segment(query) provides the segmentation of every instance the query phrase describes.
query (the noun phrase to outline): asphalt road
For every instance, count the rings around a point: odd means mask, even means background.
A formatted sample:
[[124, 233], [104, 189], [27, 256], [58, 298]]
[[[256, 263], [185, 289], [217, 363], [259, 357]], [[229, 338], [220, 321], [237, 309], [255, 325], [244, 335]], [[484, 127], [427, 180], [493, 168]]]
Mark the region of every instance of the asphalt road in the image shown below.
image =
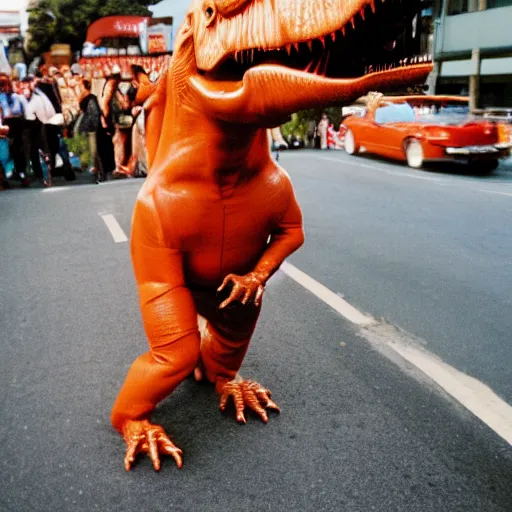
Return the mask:
[[[140, 181], [52, 189], [14, 190], [0, 194], [0, 312], [0, 436], [3, 455], [0, 464], [0, 511], [263, 511], [322, 511], [487, 512], [512, 510], [512, 450], [508, 444], [414, 368], [394, 362], [372, 348], [359, 330], [280, 271], [269, 283], [261, 319], [241, 372], [269, 387], [283, 412], [264, 425], [251, 415], [247, 426], [236, 425], [232, 412], [221, 414], [212, 388], [187, 381], [159, 407], [154, 419], [165, 425], [173, 440], [184, 450], [184, 468], [180, 470], [167, 458], [158, 474], [143, 457], [129, 474], [122, 468], [123, 442], [109, 425], [109, 411], [130, 364], [147, 346], [142, 328], [127, 243], [115, 243], [100, 215], [113, 214], [128, 234], [131, 212]], [[512, 194], [507, 172], [487, 180], [431, 174], [406, 179], [407, 169], [366, 159], [352, 161], [344, 154], [303, 152], [281, 156], [281, 164], [290, 171], [305, 215], [307, 243], [290, 261], [361, 308], [423, 338], [429, 349], [492, 384], [505, 397], [511, 391], [505, 375], [510, 356], [506, 294], [511, 275], [508, 227], [512, 197], [477, 191], [482, 187]]]

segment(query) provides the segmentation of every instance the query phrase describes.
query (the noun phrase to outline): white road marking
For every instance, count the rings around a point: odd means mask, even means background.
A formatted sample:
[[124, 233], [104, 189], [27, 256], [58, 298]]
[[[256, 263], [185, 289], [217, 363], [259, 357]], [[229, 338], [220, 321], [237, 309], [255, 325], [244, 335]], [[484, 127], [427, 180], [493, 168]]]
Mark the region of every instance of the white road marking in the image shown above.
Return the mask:
[[351, 322], [361, 326], [365, 326], [377, 323], [373, 318], [363, 314], [338, 295], [297, 268], [285, 261], [281, 266], [281, 270], [287, 275], [305, 288], [342, 315]]
[[512, 193], [503, 192], [497, 191], [488, 190], [484, 189], [474, 189], [482, 192], [489, 193], [499, 195], [508, 196], [512, 196]]
[[361, 334], [369, 341], [375, 344], [375, 337], [379, 338], [378, 343], [387, 347], [414, 366], [470, 411], [512, 446], [512, 406], [503, 400], [486, 385], [476, 379], [465, 374], [445, 363], [439, 358], [408, 340], [398, 337], [377, 335], [372, 337], [375, 333], [379, 333], [380, 326], [376, 320], [362, 313], [336, 294], [323, 285], [289, 263], [285, 262], [280, 266], [284, 273], [354, 324], [364, 327]]
[[117, 243], [124, 242], [128, 241], [128, 239], [121, 227], [114, 216], [115, 215], [109, 214], [101, 215], [102, 218], [113, 237], [114, 241]]
[[401, 343], [393, 343], [390, 347], [410, 363], [414, 365], [460, 403], [486, 424], [512, 446], [512, 407], [493, 392], [491, 388], [478, 380], [461, 372], [430, 353], [414, 346]]
[[61, 191], [68, 190], [72, 187], [68, 186], [62, 186], [60, 187], [56, 187], [46, 188], [42, 189], [42, 192], [47, 193], [57, 192]]

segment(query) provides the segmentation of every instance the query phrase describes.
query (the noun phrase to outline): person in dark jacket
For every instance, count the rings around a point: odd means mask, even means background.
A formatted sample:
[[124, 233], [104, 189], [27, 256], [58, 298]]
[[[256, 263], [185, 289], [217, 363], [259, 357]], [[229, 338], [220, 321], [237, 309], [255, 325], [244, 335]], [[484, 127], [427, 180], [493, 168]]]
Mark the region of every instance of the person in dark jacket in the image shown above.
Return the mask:
[[45, 123], [43, 132], [45, 139], [45, 146], [49, 151], [51, 173], [55, 175], [56, 161], [56, 157], [58, 153], [63, 161], [63, 174], [66, 180], [71, 181], [75, 179], [75, 174], [70, 163], [69, 156], [62, 139], [63, 138], [64, 120], [62, 108], [62, 99], [60, 95], [56, 81], [51, 77], [38, 77], [35, 93], [42, 92], [49, 99], [56, 113], [53, 119]]
[[79, 126], [79, 133], [86, 134], [88, 138], [89, 148], [93, 163], [95, 178], [96, 182], [106, 181], [106, 174], [101, 159], [98, 153], [98, 138], [101, 127], [101, 110], [96, 96], [91, 91], [91, 82], [88, 80], [83, 80], [82, 84], [84, 92], [79, 105], [83, 116]]

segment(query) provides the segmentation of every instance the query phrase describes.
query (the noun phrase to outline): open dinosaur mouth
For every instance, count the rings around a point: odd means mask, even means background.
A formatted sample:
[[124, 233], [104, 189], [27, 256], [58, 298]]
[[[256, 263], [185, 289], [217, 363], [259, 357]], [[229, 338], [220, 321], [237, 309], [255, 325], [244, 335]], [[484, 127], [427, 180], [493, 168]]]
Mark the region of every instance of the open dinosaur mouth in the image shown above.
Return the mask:
[[207, 73], [200, 73], [213, 80], [240, 81], [248, 70], [262, 64], [275, 64], [329, 78], [338, 79], [349, 79], [411, 65], [429, 63], [432, 56], [421, 53], [421, 18], [419, 14], [419, 3], [408, 0], [374, 0], [336, 31], [308, 41], [299, 42], [275, 49], [249, 49], [240, 51], [228, 56], [213, 70]]

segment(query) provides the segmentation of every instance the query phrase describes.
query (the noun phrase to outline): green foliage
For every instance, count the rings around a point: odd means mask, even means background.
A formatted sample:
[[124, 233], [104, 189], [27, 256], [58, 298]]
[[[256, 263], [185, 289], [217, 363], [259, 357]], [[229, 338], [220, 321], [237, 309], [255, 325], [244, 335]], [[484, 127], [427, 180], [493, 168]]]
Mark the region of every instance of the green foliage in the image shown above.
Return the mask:
[[99, 18], [112, 15], [135, 15], [150, 16], [151, 12], [146, 8], [159, 0], [41, 0], [36, 7], [29, 10], [29, 25], [28, 30], [30, 37], [28, 51], [31, 57], [35, 57], [49, 50], [51, 45], [55, 43], [70, 44], [73, 52], [80, 50], [83, 44], [89, 24]]
[[91, 155], [89, 149], [88, 136], [84, 134], [78, 134], [72, 138], [65, 138], [65, 142], [69, 152], [73, 153], [80, 158], [80, 161], [83, 168], [85, 168], [89, 165], [93, 164]]

